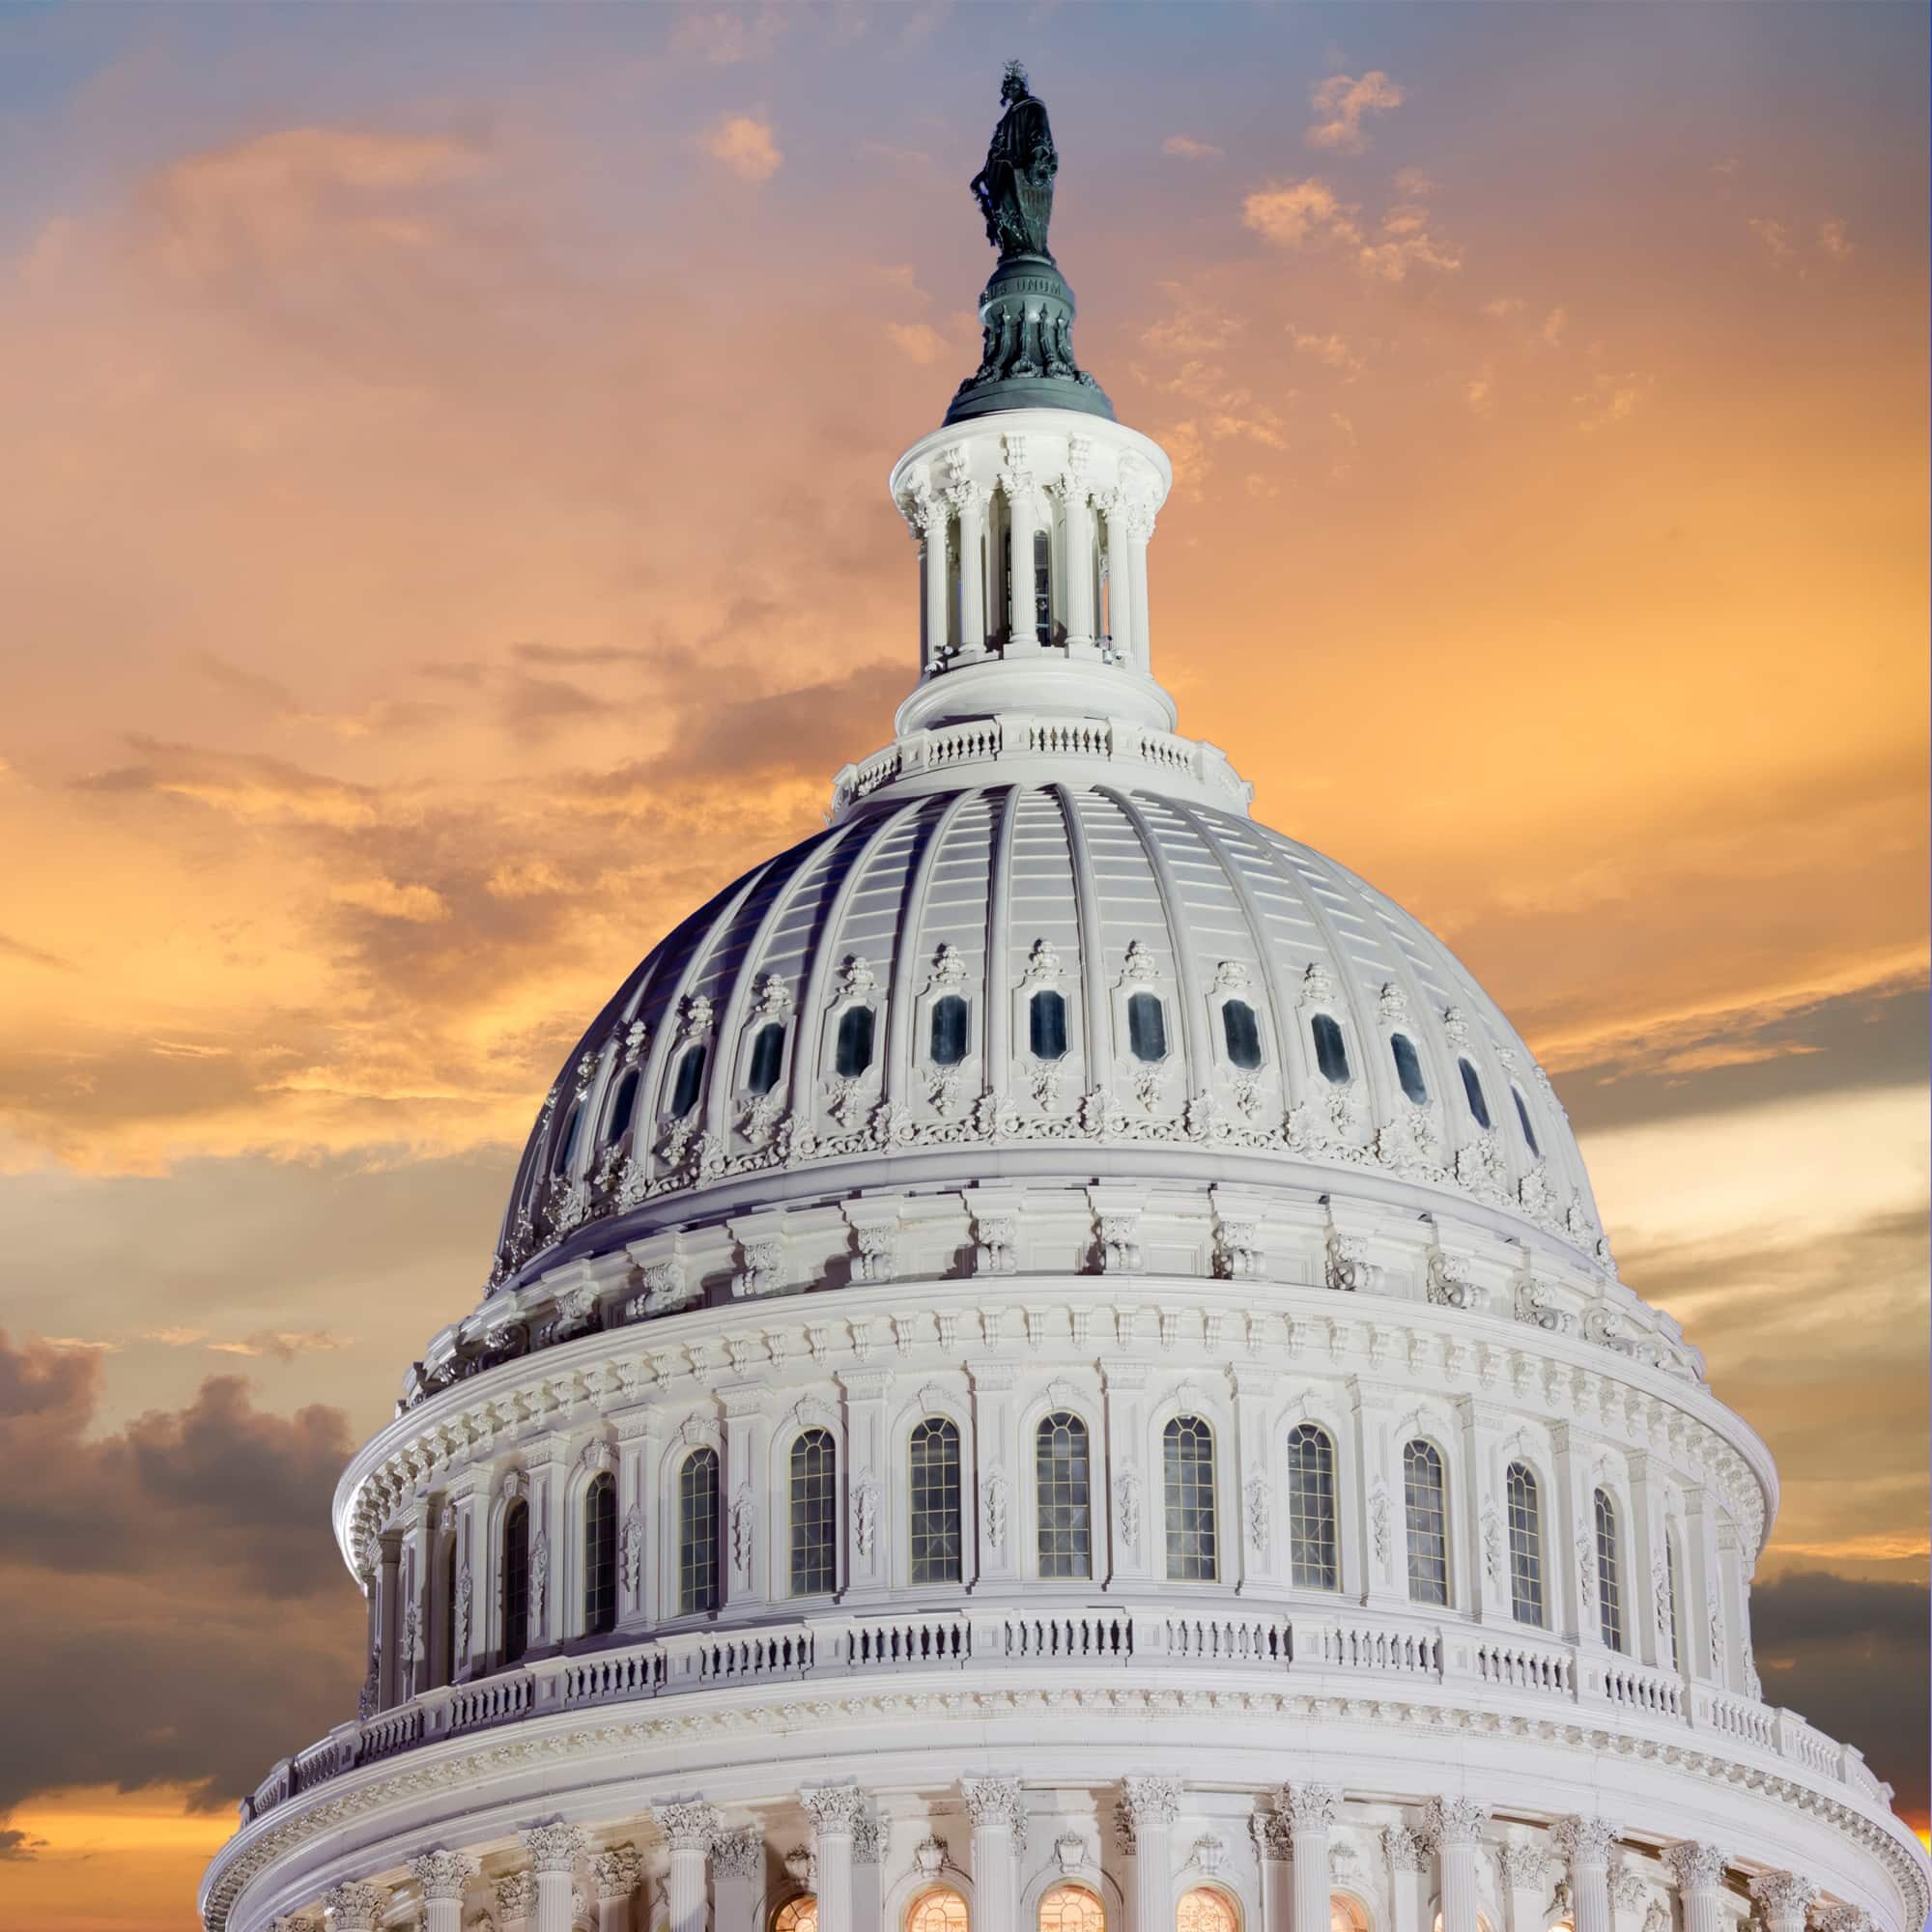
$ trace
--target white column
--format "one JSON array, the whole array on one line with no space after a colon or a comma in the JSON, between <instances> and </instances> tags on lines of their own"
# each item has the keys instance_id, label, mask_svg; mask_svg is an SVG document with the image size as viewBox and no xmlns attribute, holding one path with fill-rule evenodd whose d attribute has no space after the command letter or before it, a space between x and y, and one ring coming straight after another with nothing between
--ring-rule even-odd
<instances>
[{"instance_id":1,"label":"white column","mask_svg":"<svg viewBox=\"0 0 1932 1932\"><path fill-rule=\"evenodd\" d=\"M712 1853L716 1932L754 1932L755 1915L765 1874L765 1844L760 1827L750 1826L719 1835L713 1842Z\"/></svg>"},{"instance_id":2,"label":"white column","mask_svg":"<svg viewBox=\"0 0 1932 1932\"><path fill-rule=\"evenodd\" d=\"M1721 1898L1728 1859L1724 1852L1714 1845L1686 1840L1670 1846L1662 1856L1678 1884L1682 1907L1683 1932L1722 1932L1723 1920Z\"/></svg>"},{"instance_id":3,"label":"white column","mask_svg":"<svg viewBox=\"0 0 1932 1932\"><path fill-rule=\"evenodd\" d=\"M962 657L977 657L984 654L986 631L984 551L985 507L988 494L984 485L968 483L960 486L953 494L959 519L960 640Z\"/></svg>"},{"instance_id":4,"label":"white column","mask_svg":"<svg viewBox=\"0 0 1932 1932\"><path fill-rule=\"evenodd\" d=\"M1293 1900L1292 1932L1326 1932L1330 1922L1331 1879L1329 1834L1340 1802L1340 1791L1332 1785L1312 1782L1281 1786L1276 1807L1287 1814L1291 1827L1293 1850ZM1466 1932L1474 1932L1473 1920Z\"/></svg>"},{"instance_id":5,"label":"white column","mask_svg":"<svg viewBox=\"0 0 1932 1932\"><path fill-rule=\"evenodd\" d=\"M1128 563L1131 582L1130 599L1133 622L1133 663L1143 671L1150 670L1151 649L1147 580L1147 549L1155 524L1151 512L1137 511L1129 519Z\"/></svg>"},{"instance_id":6,"label":"white column","mask_svg":"<svg viewBox=\"0 0 1932 1932\"><path fill-rule=\"evenodd\" d=\"M1608 1857L1619 1828L1601 1818L1573 1817L1558 1824L1554 1835L1558 1848L1569 1862L1573 1900L1575 1932L1612 1932L1608 1884Z\"/></svg>"},{"instance_id":7,"label":"white column","mask_svg":"<svg viewBox=\"0 0 1932 1932\"><path fill-rule=\"evenodd\" d=\"M1008 619L1009 655L1037 648L1035 533L1039 525L1032 481L1021 474L1009 482L1006 489L1010 535L1011 559Z\"/></svg>"},{"instance_id":8,"label":"white column","mask_svg":"<svg viewBox=\"0 0 1932 1932\"><path fill-rule=\"evenodd\" d=\"M535 1884L534 1932L572 1932L572 1897L577 1862L584 1848L584 1834L575 1827L557 1823L532 1828L522 1834L523 1843L530 1856Z\"/></svg>"},{"instance_id":9,"label":"white column","mask_svg":"<svg viewBox=\"0 0 1932 1932\"><path fill-rule=\"evenodd\" d=\"M1017 1841L1024 1830L1025 1808L1020 1781L1011 1777L964 1778L960 1784L973 1823L973 1873L978 1932L1015 1932L1018 1886Z\"/></svg>"},{"instance_id":10,"label":"white column","mask_svg":"<svg viewBox=\"0 0 1932 1932\"><path fill-rule=\"evenodd\" d=\"M1292 1875L1288 1819L1273 1811L1257 1811L1248 1819L1261 1880L1262 1932L1290 1932L1292 1909Z\"/></svg>"},{"instance_id":11,"label":"white column","mask_svg":"<svg viewBox=\"0 0 1932 1932\"><path fill-rule=\"evenodd\" d=\"M1818 1887L1791 1871L1778 1870L1757 1874L1750 1882L1750 1893L1762 1913L1769 1932L1804 1932L1809 1908L1816 1897Z\"/></svg>"},{"instance_id":12,"label":"white column","mask_svg":"<svg viewBox=\"0 0 1932 1932\"><path fill-rule=\"evenodd\" d=\"M855 1818L853 1837L853 1932L883 1932L883 1896L882 1864L886 1850L887 1833L884 1822L873 1812L863 1808Z\"/></svg>"},{"instance_id":13,"label":"white column","mask_svg":"<svg viewBox=\"0 0 1932 1932\"><path fill-rule=\"evenodd\" d=\"M943 497L922 498L917 511L922 536L922 566L923 616L923 662L930 668L944 662L949 641L948 555L951 511Z\"/></svg>"},{"instance_id":14,"label":"white column","mask_svg":"<svg viewBox=\"0 0 1932 1932\"><path fill-rule=\"evenodd\" d=\"M1095 655L1095 620L1094 587L1094 524L1086 484L1076 470L1070 470L1063 480L1062 493L1065 512L1066 590L1065 595L1067 647L1070 658Z\"/></svg>"},{"instance_id":15,"label":"white column","mask_svg":"<svg viewBox=\"0 0 1932 1932\"><path fill-rule=\"evenodd\" d=\"M762 1532L758 1515L771 1430L766 1387L740 1382L721 1387L717 1392L724 1412L725 1452L721 1472L721 1514L724 1547L721 1553L721 1579L725 1603L734 1607L768 1601L773 1593L767 1563L768 1539Z\"/></svg>"},{"instance_id":16,"label":"white column","mask_svg":"<svg viewBox=\"0 0 1932 1932\"><path fill-rule=\"evenodd\" d=\"M715 1807L697 1801L659 1806L655 1816L668 1843L669 1860L667 1886L668 1911L670 1932L707 1932L707 1861L721 1822Z\"/></svg>"},{"instance_id":17,"label":"white column","mask_svg":"<svg viewBox=\"0 0 1932 1932\"><path fill-rule=\"evenodd\" d=\"M1179 1810L1179 1785L1176 1779L1160 1776L1129 1776L1122 1780L1122 1796L1117 1816L1134 1861L1132 1914L1127 1932L1173 1932L1174 1908L1172 1860L1172 1830Z\"/></svg>"},{"instance_id":18,"label":"white column","mask_svg":"<svg viewBox=\"0 0 1932 1932\"><path fill-rule=\"evenodd\" d=\"M598 1932L631 1932L633 1896L641 1876L641 1860L635 1846L625 1843L598 1853L591 1861L596 1904Z\"/></svg>"},{"instance_id":19,"label":"white column","mask_svg":"<svg viewBox=\"0 0 1932 1932\"><path fill-rule=\"evenodd\" d=\"M323 1894L320 1903L330 1932L374 1932L383 1925L389 1903L387 1889L366 1882L353 1882L329 1889Z\"/></svg>"},{"instance_id":20,"label":"white column","mask_svg":"<svg viewBox=\"0 0 1932 1932\"><path fill-rule=\"evenodd\" d=\"M853 1932L853 1834L863 1796L854 1785L813 1788L800 1794L801 1803L812 1820L819 1932ZM673 1922L670 1932L685 1932Z\"/></svg>"},{"instance_id":21,"label":"white column","mask_svg":"<svg viewBox=\"0 0 1932 1932\"><path fill-rule=\"evenodd\" d=\"M1465 1799L1432 1799L1427 1809L1426 1830L1435 1846L1439 1865L1443 1932L1478 1932L1475 1861L1479 1834L1489 1816L1487 1808ZM1585 1932L1579 1921L1575 1932ZM1607 1927L1599 1927L1594 1932L1607 1932Z\"/></svg>"},{"instance_id":22,"label":"white column","mask_svg":"<svg viewBox=\"0 0 1932 1932\"><path fill-rule=\"evenodd\" d=\"M475 1871L469 1861L461 1855L443 1848L411 1860L409 1869L419 1887L424 1903L423 1932L461 1932L462 1905L466 1885Z\"/></svg>"},{"instance_id":23,"label":"white column","mask_svg":"<svg viewBox=\"0 0 1932 1932\"><path fill-rule=\"evenodd\" d=\"M1128 518L1117 493L1112 493L1104 503L1107 556L1108 635L1117 656L1125 659L1133 657L1136 647L1134 621L1133 570L1129 555Z\"/></svg>"},{"instance_id":24,"label":"white column","mask_svg":"<svg viewBox=\"0 0 1932 1932\"><path fill-rule=\"evenodd\" d=\"M1422 1918L1422 1890L1430 1861L1430 1848L1424 1834L1406 1825L1384 1828L1383 1844L1391 1878L1391 1932L1420 1932ZM1544 1932L1540 1924L1535 1932Z\"/></svg>"},{"instance_id":25,"label":"white column","mask_svg":"<svg viewBox=\"0 0 1932 1932\"><path fill-rule=\"evenodd\" d=\"M405 1523L400 1561L398 1631L395 1701L407 1702L430 1685L426 1663L431 1627L430 1556L432 1546L430 1513L426 1504L411 1511Z\"/></svg>"},{"instance_id":26,"label":"white column","mask_svg":"<svg viewBox=\"0 0 1932 1932\"><path fill-rule=\"evenodd\" d=\"M1496 1849L1502 1903L1506 1920L1504 1932L1545 1932L1545 1912L1549 1897L1547 1876L1550 1854L1548 1845L1541 1842L1505 1844Z\"/></svg>"}]
</instances>

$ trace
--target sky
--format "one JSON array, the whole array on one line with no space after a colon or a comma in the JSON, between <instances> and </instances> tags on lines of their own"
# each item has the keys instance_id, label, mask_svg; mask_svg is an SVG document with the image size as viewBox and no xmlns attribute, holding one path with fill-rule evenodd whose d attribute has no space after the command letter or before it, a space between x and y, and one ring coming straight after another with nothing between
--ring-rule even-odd
<instances>
[{"instance_id":1,"label":"sky","mask_svg":"<svg viewBox=\"0 0 1932 1932\"><path fill-rule=\"evenodd\" d=\"M991 262L968 196L1009 55L1028 60L1063 154L1053 240L1080 300L1080 357L1178 470L1151 554L1153 656L1189 730L1228 749L1265 820L1366 874L1454 946L1545 1059L1577 1127L1626 1281L1676 1315L1780 1463L1784 1503L1754 1594L1766 1694L1860 1745L1926 1824L1927 29L1923 9L1131 6L188 8L161 5L0 8L0 1574L13 1680L0 1751L0 1922L65 1932L177 1932L240 1793L355 1709L361 1608L327 1537L327 1493L429 1336L475 1303L521 1141L562 1055L612 986L686 909L821 820L835 769L883 744L917 660L916 554L883 484L978 358L973 300Z\"/></svg>"}]
</instances>

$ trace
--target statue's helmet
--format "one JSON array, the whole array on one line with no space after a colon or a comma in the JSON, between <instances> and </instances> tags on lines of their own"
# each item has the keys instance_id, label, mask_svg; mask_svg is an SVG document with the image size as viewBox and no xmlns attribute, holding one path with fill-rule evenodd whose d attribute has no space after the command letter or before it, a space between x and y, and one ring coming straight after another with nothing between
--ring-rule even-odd
<instances>
[{"instance_id":1,"label":"statue's helmet","mask_svg":"<svg viewBox=\"0 0 1932 1932\"><path fill-rule=\"evenodd\" d=\"M1027 72L1023 64L1017 60L1010 60L1006 65L1001 91L1002 103L1008 105L1029 97L1029 85Z\"/></svg>"}]
</instances>

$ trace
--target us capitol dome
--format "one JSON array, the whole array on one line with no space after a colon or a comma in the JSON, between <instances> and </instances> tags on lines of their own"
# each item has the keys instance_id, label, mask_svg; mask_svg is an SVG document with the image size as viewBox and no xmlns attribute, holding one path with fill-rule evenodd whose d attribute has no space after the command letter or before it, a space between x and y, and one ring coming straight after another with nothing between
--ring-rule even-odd
<instances>
[{"instance_id":1,"label":"us capitol dome","mask_svg":"<svg viewBox=\"0 0 1932 1932\"><path fill-rule=\"evenodd\" d=\"M1926 1864L1860 1753L1763 1699L1751 1654L1749 1585L1778 1497L1766 1445L1714 1396L1679 1325L1619 1280L1566 1116L1532 1052L1445 946L1369 883L1249 816L1250 789L1220 750L1184 736L1152 666L1148 553L1172 469L1074 360L1072 295L1046 244L1057 159L1044 107L1015 69L977 194L999 261L981 298L982 361L891 473L891 496L920 543L920 669L888 747L838 773L827 828L733 883L649 952L571 1050L524 1150L481 1305L435 1337L335 1494L336 1540L368 1599L368 1673L358 1716L272 1768L202 1886L207 1932L1912 1932L1927 1915Z\"/></svg>"}]
</instances>

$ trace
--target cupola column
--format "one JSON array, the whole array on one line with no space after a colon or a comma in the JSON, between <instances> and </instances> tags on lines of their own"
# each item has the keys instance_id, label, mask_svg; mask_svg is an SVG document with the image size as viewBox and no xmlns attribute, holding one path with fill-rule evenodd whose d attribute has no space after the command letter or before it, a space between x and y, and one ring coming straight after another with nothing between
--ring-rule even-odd
<instances>
[{"instance_id":1,"label":"cupola column","mask_svg":"<svg viewBox=\"0 0 1932 1932\"><path fill-rule=\"evenodd\" d=\"M1069 657L1092 657L1097 655L1094 582L1094 532L1087 482L1084 473L1086 444L1082 439L1070 439L1069 465L1061 485L1065 524L1066 642Z\"/></svg>"},{"instance_id":2,"label":"cupola column","mask_svg":"<svg viewBox=\"0 0 1932 1932\"><path fill-rule=\"evenodd\" d=\"M975 1917L976 1932L1014 1932L1018 1892L1017 1841L1024 1829L1025 1805L1020 1780L1012 1777L964 1778L961 1788L973 1821L973 1872L977 1909Z\"/></svg>"},{"instance_id":3,"label":"cupola column","mask_svg":"<svg viewBox=\"0 0 1932 1932\"><path fill-rule=\"evenodd\" d=\"M1723 1851L1712 1844L1683 1841L1669 1847L1663 1856L1679 1886L1683 1916L1683 1932L1722 1932L1724 1918L1721 1899L1727 1858Z\"/></svg>"},{"instance_id":4,"label":"cupola column","mask_svg":"<svg viewBox=\"0 0 1932 1932\"><path fill-rule=\"evenodd\" d=\"M922 664L928 671L943 664L949 640L949 563L950 509L944 499L925 495L918 499L913 514L922 538L921 558L923 621Z\"/></svg>"},{"instance_id":5,"label":"cupola column","mask_svg":"<svg viewBox=\"0 0 1932 1932\"><path fill-rule=\"evenodd\" d=\"M475 1868L466 1857L448 1850L437 1850L412 1860L409 1868L420 1889L424 1905L423 1932L461 1932L462 1903L466 1887Z\"/></svg>"},{"instance_id":6,"label":"cupola column","mask_svg":"<svg viewBox=\"0 0 1932 1932\"><path fill-rule=\"evenodd\" d=\"M1330 1922L1330 1833L1341 1799L1337 1787L1313 1781L1281 1786L1276 1804L1289 1817L1293 1849L1293 1932L1327 1932Z\"/></svg>"},{"instance_id":7,"label":"cupola column","mask_svg":"<svg viewBox=\"0 0 1932 1932\"><path fill-rule=\"evenodd\" d=\"M812 1820L819 1932L853 1932L853 1837L863 1796L856 1786L818 1787L801 1793L801 1804ZM673 1920L671 1932L688 1932Z\"/></svg>"},{"instance_id":8,"label":"cupola column","mask_svg":"<svg viewBox=\"0 0 1932 1932\"><path fill-rule=\"evenodd\" d=\"M886 1823L872 1810L862 1806L854 1820L852 1894L853 1932L882 1932L883 1895L883 1862L887 1846Z\"/></svg>"},{"instance_id":9,"label":"cupola column","mask_svg":"<svg viewBox=\"0 0 1932 1932\"><path fill-rule=\"evenodd\" d=\"M716 1932L753 1932L757 1902L764 1882L766 1858L763 1834L757 1826L750 1826L719 1835L713 1842L712 1857Z\"/></svg>"},{"instance_id":10,"label":"cupola column","mask_svg":"<svg viewBox=\"0 0 1932 1932\"><path fill-rule=\"evenodd\" d=\"M1609 1853L1618 1828L1604 1819L1577 1817L1563 1821L1555 1832L1557 1846L1569 1862L1573 1896L1575 1932L1612 1932L1608 1881Z\"/></svg>"},{"instance_id":11,"label":"cupola column","mask_svg":"<svg viewBox=\"0 0 1932 1932\"><path fill-rule=\"evenodd\" d=\"M597 1932L632 1932L632 1899L642 1875L640 1858L634 1845L623 1844L597 1854L591 1861L596 1903Z\"/></svg>"},{"instance_id":12,"label":"cupola column","mask_svg":"<svg viewBox=\"0 0 1932 1932\"><path fill-rule=\"evenodd\" d=\"M1130 558L1129 517L1119 492L1109 492L1104 503L1107 565L1107 632L1116 657L1133 658L1137 647L1134 624L1133 567Z\"/></svg>"},{"instance_id":13,"label":"cupola column","mask_svg":"<svg viewBox=\"0 0 1932 1932\"><path fill-rule=\"evenodd\" d=\"M1179 1810L1179 1786L1174 1778L1158 1776L1129 1776L1122 1780L1122 1793L1117 1817L1134 1862L1130 1932L1169 1932L1173 1918L1172 1830Z\"/></svg>"},{"instance_id":14,"label":"cupola column","mask_svg":"<svg viewBox=\"0 0 1932 1932\"><path fill-rule=\"evenodd\" d=\"M952 494L958 517L960 643L961 656L970 659L986 655L986 617L984 554L985 516L988 493L983 483L962 483Z\"/></svg>"},{"instance_id":15,"label":"cupola column","mask_svg":"<svg viewBox=\"0 0 1932 1932\"><path fill-rule=\"evenodd\" d=\"M1133 633L1132 662L1138 669L1149 673L1151 667L1151 647L1148 595L1148 547L1155 524L1151 511L1141 509L1131 513L1128 522L1128 564Z\"/></svg>"},{"instance_id":16,"label":"cupola column","mask_svg":"<svg viewBox=\"0 0 1932 1932\"><path fill-rule=\"evenodd\" d=\"M535 1882L534 1932L572 1932L574 1885L577 1865L586 1847L583 1833L575 1827L557 1823L536 1827L523 1833L523 1842L531 1859Z\"/></svg>"},{"instance_id":17,"label":"cupola column","mask_svg":"<svg viewBox=\"0 0 1932 1932\"><path fill-rule=\"evenodd\" d=\"M1442 1932L1478 1932L1476 1857L1479 1834L1489 1816L1487 1808L1465 1798L1433 1799L1428 1807L1426 1829L1437 1854L1440 1875ZM1579 1920L1575 1932L1585 1932ZM1592 1932L1608 1932L1602 1925Z\"/></svg>"},{"instance_id":18,"label":"cupola column","mask_svg":"<svg viewBox=\"0 0 1932 1932\"><path fill-rule=\"evenodd\" d=\"M720 1828L719 1814L712 1805L697 1801L662 1806L656 1814L668 1845L669 1861L667 1887L667 1906L670 1932L706 1932L707 1860Z\"/></svg>"}]
</instances>

